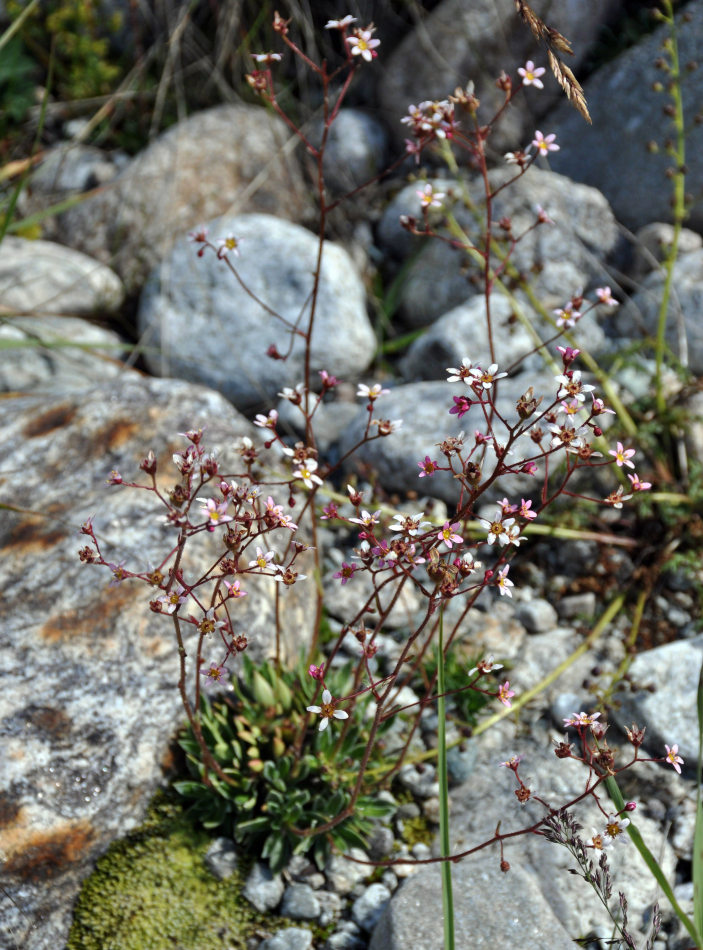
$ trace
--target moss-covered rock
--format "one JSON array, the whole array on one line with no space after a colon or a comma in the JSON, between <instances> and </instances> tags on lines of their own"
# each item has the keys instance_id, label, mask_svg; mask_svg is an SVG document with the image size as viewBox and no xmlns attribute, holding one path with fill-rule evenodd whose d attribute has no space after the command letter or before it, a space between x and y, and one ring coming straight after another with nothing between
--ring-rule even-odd
<instances>
[{"instance_id":1,"label":"moss-covered rock","mask_svg":"<svg viewBox=\"0 0 703 950\"><path fill-rule=\"evenodd\" d=\"M74 909L74 920L66 950L220 950L224 947L244 950L247 939L265 920L240 896L243 880L238 872L222 882L211 875L203 861L211 838L192 824L179 802L170 795L160 794L154 799L144 824L125 838L115 842L99 861L93 874L86 881ZM265 921L270 930L271 919Z\"/></svg>"}]
</instances>

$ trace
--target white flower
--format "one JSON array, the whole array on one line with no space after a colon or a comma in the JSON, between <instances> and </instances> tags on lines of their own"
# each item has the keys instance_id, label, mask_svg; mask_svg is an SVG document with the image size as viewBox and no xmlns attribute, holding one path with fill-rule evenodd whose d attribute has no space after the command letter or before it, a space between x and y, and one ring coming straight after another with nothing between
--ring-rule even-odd
<instances>
[{"instance_id":1,"label":"white flower","mask_svg":"<svg viewBox=\"0 0 703 950\"><path fill-rule=\"evenodd\" d=\"M314 483L318 485L322 485L323 481L316 473L318 465L317 461L313 459L306 459L301 462L298 469L293 472L294 477L302 479L307 488L312 489Z\"/></svg>"},{"instance_id":2,"label":"white flower","mask_svg":"<svg viewBox=\"0 0 703 950\"><path fill-rule=\"evenodd\" d=\"M307 711L318 714L322 717L319 727L319 731L326 729L329 723L330 719L334 718L338 720L343 720L348 718L348 713L342 710L336 710L334 707L334 702L331 694L329 690L325 689L322 694L322 706L312 705L307 707Z\"/></svg>"}]
</instances>

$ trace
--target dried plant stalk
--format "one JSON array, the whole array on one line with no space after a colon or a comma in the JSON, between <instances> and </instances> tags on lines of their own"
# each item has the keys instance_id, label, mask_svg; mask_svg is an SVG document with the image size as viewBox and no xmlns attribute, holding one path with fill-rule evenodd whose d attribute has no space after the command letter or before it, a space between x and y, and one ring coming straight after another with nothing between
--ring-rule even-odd
<instances>
[{"instance_id":1,"label":"dried plant stalk","mask_svg":"<svg viewBox=\"0 0 703 950\"><path fill-rule=\"evenodd\" d=\"M582 87L569 67L559 57L557 53L573 55L573 50L568 39L558 31L550 27L541 20L525 0L515 0L516 10L536 38L544 43L546 47L550 66L552 72L567 98L587 122L591 123L591 119Z\"/></svg>"}]
</instances>

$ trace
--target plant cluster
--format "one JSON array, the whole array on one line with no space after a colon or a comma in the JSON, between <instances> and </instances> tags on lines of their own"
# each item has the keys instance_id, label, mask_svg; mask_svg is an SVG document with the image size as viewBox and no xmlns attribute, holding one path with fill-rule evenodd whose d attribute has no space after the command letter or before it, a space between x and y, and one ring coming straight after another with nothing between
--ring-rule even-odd
<instances>
[{"instance_id":1,"label":"plant cluster","mask_svg":"<svg viewBox=\"0 0 703 950\"><path fill-rule=\"evenodd\" d=\"M272 27L284 51L256 54L257 68L246 78L252 90L291 127L316 165L319 206L319 255L306 308L294 324L264 305L278 333L267 355L285 361L297 336L305 342L304 374L299 384L278 394L300 413L304 439L291 446L281 432L276 408L257 415L253 423L263 432L263 445L241 438L234 470L225 469L199 429L184 433L185 447L173 457L177 476L160 485L161 461L150 451L141 463L145 481L128 481L113 471L109 484L150 493L163 511L170 543L156 566L141 570L105 559L92 519L83 525L82 562L110 567L114 583L137 581L148 586L150 611L172 624L181 662L178 686L189 723L182 741L194 778L179 785L207 827L226 826L240 841L258 847L277 869L294 853L309 852L322 862L331 843L340 848L362 842L368 819L388 812L369 792L389 783L411 756L412 741L424 709L437 705L442 867L445 898L445 946L453 946L450 862L497 844L505 871L504 841L528 833L555 839L566 812L588 798L596 802L605 826L584 848L601 851L624 833L630 804L612 814L600 800L616 775L639 762L643 733L634 725L628 735L635 754L624 763L605 740L598 713L575 713L564 722L580 736L580 752L565 740L555 748L558 759L575 758L584 765L584 790L568 803L538 798L519 778L519 756L502 763L515 774L517 800L543 804L544 817L518 831L502 832L458 854L449 851L445 722L447 694L473 696L511 708L515 695L508 679L492 677L501 667L491 656L478 660L459 685L447 659L460 640L463 621L481 593L512 597L511 562L533 525L558 500L617 509L652 487L635 469L635 449L626 442L605 440L604 421L620 403L603 373L599 374L603 397L585 374L594 362L574 345L569 331L593 309L618 305L609 287L598 288L590 300L576 287L548 318L546 339L537 336L535 348L554 369L551 388L527 387L508 414L496 398L511 367L499 367L501 341L492 324L491 292L510 276L511 258L528 233L553 223L542 208L526 230L515 234L511 220L492 218L496 196L526 174L538 158L558 149L554 134L535 130L530 143L505 156L513 175L495 185L489 174L486 144L496 123L525 87L540 88L544 68L527 61L514 80L503 72L497 82L505 98L496 115L486 122L471 83L445 100L420 102L403 119L410 136L394 168L410 156L417 164L430 149L446 157L459 150L477 169L484 188L482 239L455 233L448 239L433 223L446 198L428 182L417 191L423 213L402 223L412 233L450 242L480 266L491 360L479 365L469 356L448 370L446 412L466 421L468 432L440 439L433 454L417 460L418 478L430 480L443 473L457 486L457 505L447 519L435 524L424 512L381 507L355 484L341 485L357 450L374 440L391 438L403 423L382 413L385 388L379 383L357 387L367 418L358 440L341 459L325 460L315 438L316 411L339 381L313 362L311 347L327 217L341 200L326 197L323 164L327 137L358 68L372 67L380 44L372 24L360 28L352 15L328 23L344 55L336 69L312 61L290 36L290 23L276 13ZM309 573L319 579L323 567L316 533L322 520L356 533L354 554L334 575L341 585L355 585L364 573L371 583L325 655L320 648L321 594L311 624L310 652L302 671L285 672L279 660L256 668L247 658L248 637L237 616L251 575L272 579L278 602ZM320 83L326 134L316 146L280 106L274 71L285 53L295 56ZM423 614L381 674L373 661L387 617L406 586L422 596ZM569 43L520 3L533 32L545 39L553 71L580 111L586 109L580 88L553 51L564 52ZM247 250L235 233L211 238L204 227L191 234L197 256L213 253L242 285L235 260ZM358 642L358 660L344 677L334 668L343 640L351 633ZM206 570L194 570L187 556L201 540L217 544L217 555ZM398 712L407 719L400 743L382 750L383 735ZM583 487L607 469L616 476L606 497ZM226 689L233 674L238 679L232 695L209 702L202 688ZM584 873L609 898L604 867L598 873L587 863ZM682 760L674 743L657 759L680 771ZM404 703L401 690L420 681L425 684L418 702ZM456 600L460 606L445 637L445 609ZM482 505L496 498L493 516L486 517Z\"/></svg>"},{"instance_id":2,"label":"plant cluster","mask_svg":"<svg viewBox=\"0 0 703 950\"><path fill-rule=\"evenodd\" d=\"M393 813L394 806L369 793L360 795L353 812L327 836L314 836L315 827L328 823L349 805L348 787L366 743L361 707L354 707L351 724L339 740L329 731L310 728L301 734L298 726L314 696L314 681L304 675L303 663L291 671L270 663L254 665L244 653L240 677L234 681L234 692L209 701L204 695L201 700L200 730L209 750L231 784L210 773L204 764L201 747L190 726L180 740L194 779L175 782L175 788L192 804L192 814L208 829L220 829L246 848L247 853L262 854L275 873L284 868L293 854L309 853L322 868L333 846L341 851L354 846L363 847L374 820L384 818ZM349 680L349 670L338 670L333 678L339 692L344 692L344 682ZM382 764L383 743L377 744L371 765ZM302 754L296 754L295 743L303 741Z\"/></svg>"}]
</instances>

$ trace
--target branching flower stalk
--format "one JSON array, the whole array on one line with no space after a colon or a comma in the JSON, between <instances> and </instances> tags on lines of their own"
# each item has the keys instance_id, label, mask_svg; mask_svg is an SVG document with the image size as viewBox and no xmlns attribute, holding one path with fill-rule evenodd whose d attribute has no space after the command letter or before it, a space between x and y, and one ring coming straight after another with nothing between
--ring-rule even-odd
<instances>
[{"instance_id":1,"label":"branching flower stalk","mask_svg":"<svg viewBox=\"0 0 703 950\"><path fill-rule=\"evenodd\" d=\"M437 705L442 856L402 862L442 864L446 950L454 947L450 863L497 844L503 871L509 870L503 844L526 834L558 833L558 815L590 799L615 828L599 799L605 781L640 762L641 734L632 728L632 760L618 764L595 714L576 713L564 724L577 732L583 749L578 755L566 740L555 749L557 757L578 759L585 771L583 790L563 803L537 797L519 777L519 756L501 763L515 774L517 801L536 801L544 815L521 829L501 831L457 854L450 854L445 722L451 694L474 692L510 711L516 694L491 657L480 659L459 691L446 689L445 662L477 597L488 590L496 597L512 597L511 561L533 522L562 497L618 509L633 496L652 487L635 472L635 449L619 442L607 450L601 426L603 414L613 412L578 368L580 355L566 334L594 306L616 304L606 286L587 302L579 290L552 316L553 337L542 344L556 364L553 384L541 393L529 385L510 411L498 407L497 393L508 371L500 368L500 341L491 327L490 295L509 272L512 253L528 233L551 222L541 209L523 235L513 235L510 221L499 224L510 240L503 256L494 238L493 203L498 192L526 173L538 155L557 149L554 134L536 131L530 145L507 159L517 167L513 180L495 189L490 182L485 144L500 117L525 85L539 86L543 68L526 62L516 83L504 74L498 79L505 100L488 122L478 120L479 103L470 84L445 100L411 106L403 121L411 137L392 167L435 148L463 150L474 160L484 187L483 230L477 243L445 236L431 224L430 213L440 214L444 197L428 183L419 193L423 217L402 220L408 232L461 245L481 263L491 363L477 365L469 354L448 371L447 412L461 420L470 412L470 433L444 437L418 464L418 479L445 477L457 486L458 502L440 525L430 522L422 510L387 512L354 483L323 506L323 492L347 474L358 450L378 439L391 438L402 422L382 416L384 386L358 384L366 419L356 443L338 460L323 459L315 436L316 412L340 382L323 367L313 366L312 337L317 311L328 214L340 201L327 202L323 160L330 132L357 68L372 67L380 42L372 25L357 27L353 16L329 22L345 51L338 69L314 63L289 36L289 23L276 14L273 27L286 50L311 70L321 84L324 126L320 145L314 145L278 103L274 70L281 53L260 53L248 84L294 131L313 160L319 209L319 238L311 287L296 320L286 319L248 289L233 260L247 251L232 234L211 242L204 227L191 234L198 258L213 253L289 340L282 354L273 342L267 355L285 362L297 337L305 346L303 379L280 393L301 415L303 438L292 446L280 431L275 407L253 419L264 444L240 438L234 463L226 466L207 447L202 429L182 433L186 446L171 459L178 475L162 490L156 475L160 462L151 451L140 464L147 484L110 474L110 485L149 492L165 514L165 531L173 537L155 569L138 570L106 560L91 520L81 527L88 544L79 552L83 562L110 568L114 584L133 581L148 585L152 614L172 621L179 658L178 687L192 734L183 741L196 778L183 787L204 809L211 827L245 814L236 831L255 842L275 814L277 825L266 840L264 855L281 867L287 855L311 849L322 862L328 842L359 843L359 816L379 814L372 795L402 768L424 709ZM331 578L360 591L357 603L325 655L319 647L322 599L318 520L326 520L357 534L353 554ZM290 589L310 575L316 586L307 669L299 686L306 703L297 709L282 661L281 606ZM275 667L253 670L246 654L251 633L243 629L239 611L255 575L276 585ZM373 662L387 618L408 588L421 598L423 609L385 672ZM604 499L572 487L574 475L609 469L627 478ZM492 517L478 511L487 498L500 499L501 479L518 475L534 486L527 497L497 500ZM359 645L355 666L347 681L336 680L332 664L350 633ZM239 704L221 707L205 698L205 690L222 690L237 671L248 687L239 686ZM424 677L424 694L401 708L400 689L415 684L431 656L436 655L436 671ZM378 752L391 717L403 720L399 747L391 757ZM206 570L192 568L190 555L205 540L219 551ZM445 607L461 597L459 617L444 637ZM683 761L674 744L657 760L680 770ZM605 868L587 870L604 896L608 883ZM553 54L563 39L545 27L542 38ZM243 709L254 719L253 700L264 706L259 722L247 722ZM578 91L558 64L576 103ZM315 794L305 786L318 769ZM606 614L608 619L623 605L620 597ZM371 584L361 593L359 575Z\"/></svg>"}]
</instances>

